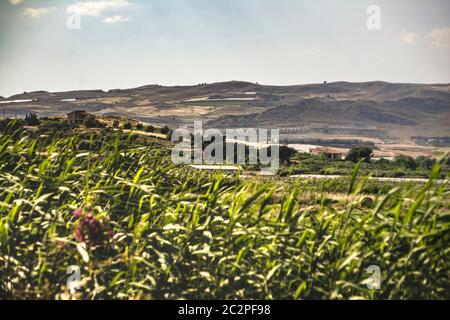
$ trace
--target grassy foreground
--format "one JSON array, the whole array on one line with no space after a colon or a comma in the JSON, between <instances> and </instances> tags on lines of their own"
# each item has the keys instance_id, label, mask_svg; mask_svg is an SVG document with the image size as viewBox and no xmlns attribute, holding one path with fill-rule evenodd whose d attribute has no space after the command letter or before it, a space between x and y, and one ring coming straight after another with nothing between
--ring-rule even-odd
<instances>
[{"instance_id":1,"label":"grassy foreground","mask_svg":"<svg viewBox=\"0 0 450 320\"><path fill-rule=\"evenodd\" d=\"M394 298L441 299L450 298L450 217L448 184L438 184L432 179L440 175L439 164L432 169L430 182L423 185L392 186L369 196L365 195L365 178L352 177L329 190L326 184L297 183L286 180L243 179L216 173L204 173L173 165L166 147L156 141L144 140L117 132L58 137L27 134L19 131L0 136L0 297L4 299L24 298L43 299L181 299L230 299L239 298L262 299L390 299ZM74 293L70 293L66 286L69 266L79 266L81 274L81 287ZM369 290L365 284L370 275L365 269L371 265L378 265L381 271L381 290ZM336 201L330 194L341 195Z\"/></svg>"}]
</instances>

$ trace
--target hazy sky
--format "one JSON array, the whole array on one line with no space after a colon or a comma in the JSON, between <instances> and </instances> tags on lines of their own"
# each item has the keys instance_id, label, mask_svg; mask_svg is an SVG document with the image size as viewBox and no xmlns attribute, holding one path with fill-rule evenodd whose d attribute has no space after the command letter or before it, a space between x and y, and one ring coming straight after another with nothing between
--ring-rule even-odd
<instances>
[{"instance_id":1,"label":"hazy sky","mask_svg":"<svg viewBox=\"0 0 450 320\"><path fill-rule=\"evenodd\" d=\"M295 84L328 81L361 81L382 80L396 82L450 83L450 0L193 0L125 0L77 1L0 0L0 95L6 96L25 91L43 90L56 91L78 89L99 89L126 88L155 83L168 85L235 80L243 80L268 84ZM366 11L369 5L377 5L381 10L381 30L368 30L366 22L369 16ZM66 24L70 16L73 28L79 16L80 29L69 29Z\"/></svg>"}]
</instances>

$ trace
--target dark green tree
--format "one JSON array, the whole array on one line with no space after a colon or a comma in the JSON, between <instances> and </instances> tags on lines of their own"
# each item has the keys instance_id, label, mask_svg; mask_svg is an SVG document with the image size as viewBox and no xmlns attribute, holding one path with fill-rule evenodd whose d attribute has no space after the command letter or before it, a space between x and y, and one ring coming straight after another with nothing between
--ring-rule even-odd
<instances>
[{"instance_id":1,"label":"dark green tree","mask_svg":"<svg viewBox=\"0 0 450 320\"><path fill-rule=\"evenodd\" d=\"M346 158L346 160L354 162L358 162L361 160L368 163L371 159L373 156L373 150L370 148L366 146L361 146L357 147L353 147L349 152Z\"/></svg>"},{"instance_id":2,"label":"dark green tree","mask_svg":"<svg viewBox=\"0 0 450 320\"><path fill-rule=\"evenodd\" d=\"M297 152L295 149L282 145L279 148L279 156L280 162L285 163L289 163L292 156L294 156Z\"/></svg>"}]
</instances>

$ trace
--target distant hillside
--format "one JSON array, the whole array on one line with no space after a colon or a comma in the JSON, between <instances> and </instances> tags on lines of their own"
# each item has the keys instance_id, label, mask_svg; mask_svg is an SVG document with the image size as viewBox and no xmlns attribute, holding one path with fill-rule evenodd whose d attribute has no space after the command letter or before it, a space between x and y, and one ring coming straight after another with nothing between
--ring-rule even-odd
<instances>
[{"instance_id":1,"label":"distant hillside","mask_svg":"<svg viewBox=\"0 0 450 320\"><path fill-rule=\"evenodd\" d=\"M341 82L285 86L260 85L255 83L239 81L225 82L187 86L171 86L149 85L136 88L111 90L107 92L100 90L89 90L58 92L37 91L14 95L6 100L27 100L31 102L15 103L3 103L0 108L8 114L22 115L29 112L36 112L42 116L63 115L74 109L82 109L99 114L125 116L160 125L167 125L174 127L192 125L193 120L203 120L207 126L216 127L266 126L308 133L311 137L343 136L355 138L361 137L383 139L411 140L413 136L433 137L450 136L448 121L450 117L450 84L423 84L389 83L380 81L359 83Z\"/></svg>"},{"instance_id":2,"label":"distant hillside","mask_svg":"<svg viewBox=\"0 0 450 320\"><path fill-rule=\"evenodd\" d=\"M409 97L420 98L450 98L450 84L414 84L392 83L378 81L374 82L364 82L360 83L340 82L285 86L279 86L259 85L254 83L239 81L231 81L207 84L189 86L169 86L151 85L139 87L131 89L117 89L106 92L101 90L87 90L60 92L51 93L44 91L31 92L13 95L7 100L38 99L45 99L56 97L65 99L72 98L96 98L110 96L122 96L127 95L157 97L164 99L162 95L169 95L170 100L175 96L184 97L188 97L208 95L222 93L226 94L241 93L252 91L262 94L271 94L285 96L283 97L293 96L305 98L318 97L332 97L336 99L358 100L372 100L377 101L396 100Z\"/></svg>"},{"instance_id":3,"label":"distant hillside","mask_svg":"<svg viewBox=\"0 0 450 320\"><path fill-rule=\"evenodd\" d=\"M327 100L315 98L301 100L288 104L283 104L269 109L263 112L247 115L245 117L230 115L218 118L210 123L214 125L228 126L230 121L235 121L244 122L248 124L272 124L275 118L278 123L312 122L324 122L332 124L343 123L358 123L372 125L394 124L404 126L415 126L428 117L440 117L444 115L448 115L450 111L450 107L447 100L443 99L429 98L405 98L398 100L391 100L382 102L359 100L354 101L350 100Z\"/></svg>"}]
</instances>

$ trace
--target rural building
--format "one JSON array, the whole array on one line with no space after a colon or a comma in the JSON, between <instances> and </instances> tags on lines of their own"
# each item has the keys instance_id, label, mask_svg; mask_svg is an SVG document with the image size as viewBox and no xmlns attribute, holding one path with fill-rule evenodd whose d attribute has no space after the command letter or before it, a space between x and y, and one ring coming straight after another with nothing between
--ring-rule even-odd
<instances>
[{"instance_id":1,"label":"rural building","mask_svg":"<svg viewBox=\"0 0 450 320\"><path fill-rule=\"evenodd\" d=\"M84 120L89 114L86 111L82 110L77 110L72 112L71 112L67 115L69 123L73 125L76 124L81 124Z\"/></svg>"},{"instance_id":2,"label":"rural building","mask_svg":"<svg viewBox=\"0 0 450 320\"><path fill-rule=\"evenodd\" d=\"M347 150L346 149L338 148L322 147L319 147L311 149L311 153L315 155L322 155L326 157L327 159L332 160L343 160L347 154Z\"/></svg>"}]
</instances>

